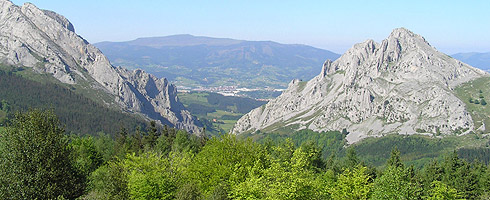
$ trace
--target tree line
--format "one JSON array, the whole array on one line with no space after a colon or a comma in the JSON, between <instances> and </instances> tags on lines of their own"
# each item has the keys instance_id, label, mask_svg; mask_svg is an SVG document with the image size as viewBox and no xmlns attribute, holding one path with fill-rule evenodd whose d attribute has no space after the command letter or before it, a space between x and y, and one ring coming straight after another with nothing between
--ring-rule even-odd
<instances>
[{"instance_id":1,"label":"tree line","mask_svg":"<svg viewBox=\"0 0 490 200\"><path fill-rule=\"evenodd\" d=\"M28 112L16 114L0 136L0 198L5 199L486 199L490 198L490 167L478 161L470 162L460 158L456 152L445 155L442 160L433 160L420 169L405 165L400 158L400 150L393 148L383 167L376 168L361 162L354 148L347 148L344 156L331 156L324 160L322 155L325 151L314 141L307 141L297 145L290 139L260 143L247 139L238 139L234 136L225 134L218 137L209 138L191 135L183 131L165 127L161 128L152 123L145 128L132 131L122 128L112 138L109 134L100 133L95 136L67 135L56 115L52 111L32 110Z\"/></svg>"}]
</instances>

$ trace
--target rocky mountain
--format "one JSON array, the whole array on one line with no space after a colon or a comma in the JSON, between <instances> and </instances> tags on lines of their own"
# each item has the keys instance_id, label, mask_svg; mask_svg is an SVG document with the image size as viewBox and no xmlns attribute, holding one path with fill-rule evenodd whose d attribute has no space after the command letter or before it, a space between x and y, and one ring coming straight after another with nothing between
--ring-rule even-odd
<instances>
[{"instance_id":1,"label":"rocky mountain","mask_svg":"<svg viewBox=\"0 0 490 200\"><path fill-rule=\"evenodd\" d=\"M477 67L484 70L490 70L490 52L484 53L470 52L472 53L459 53L451 55L452 57L468 64L472 66Z\"/></svg>"},{"instance_id":2,"label":"rocky mountain","mask_svg":"<svg viewBox=\"0 0 490 200\"><path fill-rule=\"evenodd\" d=\"M253 110L239 119L232 130L233 134L277 131L286 127L293 130L306 129L317 131L340 130L346 129L348 143L354 143L365 137L376 137L394 133L403 134L421 134L442 135L458 133L463 134L478 129L474 125L473 120L463 101L455 95L454 89L463 83L489 75L481 70L474 68L438 51L427 42L422 36L415 34L404 28L397 28L391 33L388 38L379 43L369 40L355 45L338 59L334 62L328 60L324 63L320 74L309 81L305 82L294 80L289 84L288 88L282 95L263 106Z\"/></svg>"},{"instance_id":3,"label":"rocky mountain","mask_svg":"<svg viewBox=\"0 0 490 200\"><path fill-rule=\"evenodd\" d=\"M184 35L174 35L163 37L140 38L132 41L122 42L104 42L94 44L109 58L112 64L131 69L140 68L158 76L166 76L177 85L190 87L207 86L239 85L245 87L262 87L267 86L277 88L285 88L290 80L297 78L308 80L315 76L326 58L334 60L341 56L332 52L304 45L295 45L281 44L269 41L251 41Z\"/></svg>"},{"instance_id":4,"label":"rocky mountain","mask_svg":"<svg viewBox=\"0 0 490 200\"><path fill-rule=\"evenodd\" d=\"M0 0L0 63L8 65L27 67L39 73L50 74L62 83L80 88L92 95L105 96L109 98L96 97L106 105L118 107L127 112L140 114L150 119L157 120L163 123L193 132L198 132L196 121L178 100L175 86L170 84L166 78L159 79L141 70L130 71L125 69L113 67L105 56L94 46L75 33L74 26L64 17L54 12L40 9L29 3L18 6L7 0Z\"/></svg>"}]
</instances>

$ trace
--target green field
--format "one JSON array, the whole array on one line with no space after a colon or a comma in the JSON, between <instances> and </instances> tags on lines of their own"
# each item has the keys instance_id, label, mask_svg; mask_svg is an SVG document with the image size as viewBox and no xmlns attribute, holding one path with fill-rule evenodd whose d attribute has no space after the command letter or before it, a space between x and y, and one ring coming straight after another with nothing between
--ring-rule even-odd
<instances>
[{"instance_id":1,"label":"green field","mask_svg":"<svg viewBox=\"0 0 490 200\"><path fill-rule=\"evenodd\" d=\"M189 93L178 93L179 100L183 103L186 108L202 122L205 124L208 133L215 135L221 133L228 133L239 118L249 111L266 103L263 101L258 101L250 98L225 96L216 93L200 92L193 92Z\"/></svg>"}]
</instances>

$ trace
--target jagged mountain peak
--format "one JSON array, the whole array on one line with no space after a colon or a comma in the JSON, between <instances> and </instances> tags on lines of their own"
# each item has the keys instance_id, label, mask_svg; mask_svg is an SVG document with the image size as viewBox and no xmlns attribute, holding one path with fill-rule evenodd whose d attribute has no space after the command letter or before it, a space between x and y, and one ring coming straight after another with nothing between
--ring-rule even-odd
<instances>
[{"instance_id":1,"label":"jagged mountain peak","mask_svg":"<svg viewBox=\"0 0 490 200\"><path fill-rule=\"evenodd\" d=\"M401 28L396 28L392 30L392 31L388 37L389 38L404 38L417 37L421 37L421 36L414 33L408 29L403 27L399 27Z\"/></svg>"},{"instance_id":2,"label":"jagged mountain peak","mask_svg":"<svg viewBox=\"0 0 490 200\"><path fill-rule=\"evenodd\" d=\"M401 27L402 28L398 28L394 29L386 39L388 41L397 41L401 43L410 44L417 43L431 46L430 45L425 39L425 38L418 34L416 34L408 29Z\"/></svg>"},{"instance_id":3,"label":"jagged mountain peak","mask_svg":"<svg viewBox=\"0 0 490 200\"><path fill-rule=\"evenodd\" d=\"M8 4L9 6L16 5L13 3L9 0L0 0L0 3L3 4Z\"/></svg>"},{"instance_id":4,"label":"jagged mountain peak","mask_svg":"<svg viewBox=\"0 0 490 200\"><path fill-rule=\"evenodd\" d=\"M430 74L424 78L429 79L446 85L452 88L461 83L467 81L471 76L464 78L467 73L474 75L477 74L485 74L480 69L473 68L438 51L433 47L421 36L412 32L405 28L397 28L385 39L380 44L372 40L367 40L361 43L356 44L339 58L336 62L324 66L321 75L324 76L337 73L340 71L346 75L347 80L343 81L347 84L352 84L361 77L366 75L372 78L377 78L388 75L395 76L388 79L393 80L425 79L417 76L421 74Z\"/></svg>"},{"instance_id":5,"label":"jagged mountain peak","mask_svg":"<svg viewBox=\"0 0 490 200\"><path fill-rule=\"evenodd\" d=\"M159 79L143 71L130 71L119 68L113 67L108 60L98 49L76 34L73 25L63 16L51 11L39 9L35 5L27 3L20 7L15 5L11 1L0 0L0 63L5 64L32 68L35 72L50 74L55 78L64 83L80 85L95 93L103 93L113 98L109 103L105 98L100 98L101 103L118 106L125 111L140 114L150 119L179 128L185 129L191 132L198 133L200 129L196 125L197 120L186 110L176 97L176 88L165 79Z\"/></svg>"},{"instance_id":6,"label":"jagged mountain peak","mask_svg":"<svg viewBox=\"0 0 490 200\"><path fill-rule=\"evenodd\" d=\"M421 36L413 33L405 28L397 28L387 38L380 43L369 40L355 45L334 62L327 60L324 64L321 72L318 76L307 82L292 81L286 91L279 97L271 101L263 107L258 108L243 116L236 124L232 130L236 134L245 132L252 133L258 130L274 131L278 128L289 127L295 130L300 129L309 129L317 131L339 130L346 129L351 133L346 137L351 144L365 137L386 135L390 133L411 134L422 132L427 134L434 133L450 134L457 130L463 130L470 131L475 129L472 119L465 107L463 102L454 95L453 89L460 84L487 75L485 72L460 62L436 50Z\"/></svg>"},{"instance_id":7,"label":"jagged mountain peak","mask_svg":"<svg viewBox=\"0 0 490 200\"><path fill-rule=\"evenodd\" d=\"M395 52L399 54L403 51L407 51L423 49L424 51L431 50L437 51L420 35L416 34L409 30L405 28L398 28L393 30L387 39L383 40L382 45L384 47L383 51L391 51Z\"/></svg>"}]
</instances>

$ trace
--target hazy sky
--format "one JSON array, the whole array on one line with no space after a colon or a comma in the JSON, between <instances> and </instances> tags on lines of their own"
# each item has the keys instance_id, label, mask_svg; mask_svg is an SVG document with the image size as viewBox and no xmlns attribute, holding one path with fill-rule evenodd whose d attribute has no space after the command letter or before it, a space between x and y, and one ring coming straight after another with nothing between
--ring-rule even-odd
<instances>
[{"instance_id":1,"label":"hazy sky","mask_svg":"<svg viewBox=\"0 0 490 200\"><path fill-rule=\"evenodd\" d=\"M391 30L398 27L405 27L423 36L436 48L448 54L459 52L490 52L490 0L467 0L463 1L437 0L418 0L400 1L396 0L376 1L361 0L355 1L344 0L330 1L325 0L311 1L263 0L219 0L120 0L116 1L100 0L85 0L81 1L63 0L13 0L14 4L21 5L25 2L31 2L43 9L52 10L65 16L74 24L77 33L92 43L104 41L123 41L135 39L139 37L160 36L179 34L190 34L202 36L220 37L249 40L268 40L284 43L306 44L340 53L342 53L356 43L369 39L379 42L390 34Z\"/></svg>"}]
</instances>

